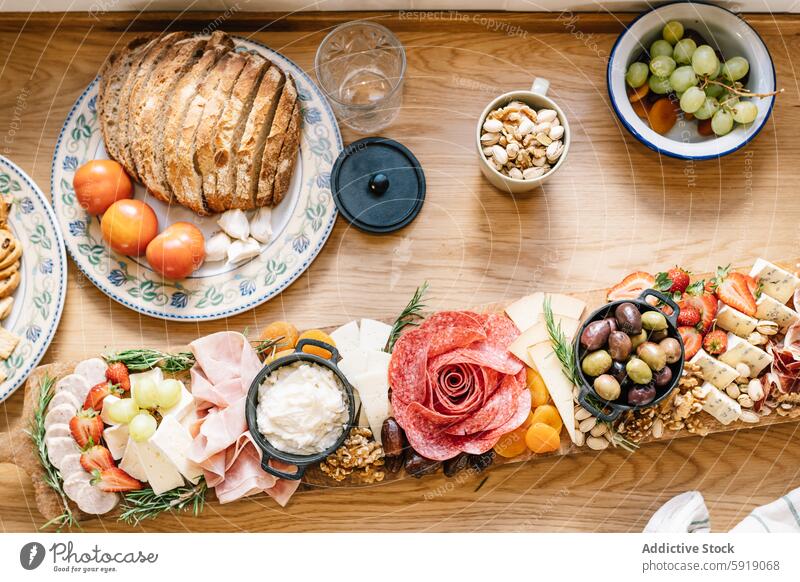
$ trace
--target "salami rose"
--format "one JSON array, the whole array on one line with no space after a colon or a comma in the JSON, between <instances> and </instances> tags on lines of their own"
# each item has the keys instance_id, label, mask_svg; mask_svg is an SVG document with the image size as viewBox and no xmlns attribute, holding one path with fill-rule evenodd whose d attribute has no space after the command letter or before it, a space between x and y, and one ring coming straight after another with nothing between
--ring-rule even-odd
<instances>
[{"instance_id":1,"label":"salami rose","mask_svg":"<svg viewBox=\"0 0 800 582\"><path fill-rule=\"evenodd\" d=\"M517 428L526 420L531 408L531 398L525 382L526 372L523 364L506 349L520 333L515 326L505 315L467 312L440 312L430 317L420 326L402 335L395 344L389 368L389 379L392 390L391 399L396 420L405 431L410 444L418 453L432 460L443 461L462 453L481 454L492 448L501 436Z\"/></svg>"}]
</instances>

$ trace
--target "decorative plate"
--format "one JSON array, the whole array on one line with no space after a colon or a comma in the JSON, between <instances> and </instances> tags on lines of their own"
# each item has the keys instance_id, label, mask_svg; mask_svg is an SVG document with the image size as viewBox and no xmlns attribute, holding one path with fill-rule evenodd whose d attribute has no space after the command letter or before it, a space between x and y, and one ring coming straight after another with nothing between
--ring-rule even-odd
<instances>
[{"instance_id":1,"label":"decorative plate","mask_svg":"<svg viewBox=\"0 0 800 582\"><path fill-rule=\"evenodd\" d=\"M0 364L7 378L0 385L0 403L9 397L24 381L41 360L55 333L61 317L65 299L67 267L64 243L59 230L54 212L45 196L35 183L18 167L5 157L0 156L0 194L11 201L8 222L8 227L23 246L21 261L21 282L13 295L14 301L11 313L2 323L3 327L20 338L20 342L8 359Z\"/></svg>"},{"instance_id":2,"label":"decorative plate","mask_svg":"<svg viewBox=\"0 0 800 582\"><path fill-rule=\"evenodd\" d=\"M111 251L102 239L99 218L91 216L77 203L72 186L75 170L87 161L108 158L104 148L96 106L98 79L94 80L78 99L66 119L55 149L51 173L51 188L56 215L64 235L67 249L78 267L100 290L116 301L143 314L168 320L211 320L235 315L265 302L278 294L303 273L323 247L335 222L337 211L330 192L330 171L343 145L334 115L322 93L305 73L286 57L254 41L236 38L237 50L259 53L280 67L294 78L302 105L303 126L298 160L287 197L272 212L273 239L258 256L243 264L207 263L189 277L175 282L165 281L150 268L145 258L124 256ZM200 227L206 237L219 230L216 216L201 217L182 207L169 206L151 198L140 184L136 184L134 198L145 199L157 213L160 228L180 220L190 221Z\"/></svg>"}]
</instances>

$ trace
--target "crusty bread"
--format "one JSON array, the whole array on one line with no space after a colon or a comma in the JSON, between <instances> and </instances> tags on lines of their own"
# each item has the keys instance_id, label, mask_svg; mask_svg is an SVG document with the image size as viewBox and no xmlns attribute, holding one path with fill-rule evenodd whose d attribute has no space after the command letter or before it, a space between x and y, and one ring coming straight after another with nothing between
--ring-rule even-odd
<instances>
[{"instance_id":1,"label":"crusty bread","mask_svg":"<svg viewBox=\"0 0 800 582\"><path fill-rule=\"evenodd\" d=\"M226 59L219 83L205 105L202 118L198 126L195 144L195 166L200 175L202 196L204 207L211 211L221 211L225 208L218 204L215 196L216 172L216 166L214 160L214 139L221 116L243 69L248 60L245 55L238 53L231 53Z\"/></svg>"},{"instance_id":2,"label":"crusty bread","mask_svg":"<svg viewBox=\"0 0 800 582\"><path fill-rule=\"evenodd\" d=\"M165 202L169 202L169 192L164 192L156 173L156 149L161 146L165 121L164 112L169 101L167 97L171 94L182 77L203 54L206 41L198 38L192 38L178 42L171 48L153 71L150 81L145 89L146 94L141 101L138 111L134 111L131 120L133 129L131 151L136 170L143 184L155 197Z\"/></svg>"},{"instance_id":3,"label":"crusty bread","mask_svg":"<svg viewBox=\"0 0 800 582\"><path fill-rule=\"evenodd\" d=\"M299 99L295 103L294 109L289 126L287 130L276 171L273 187L273 191L269 203L272 207L278 205L283 199L288 191L291 179L299 151L302 119L301 110L301 103Z\"/></svg>"},{"instance_id":4,"label":"crusty bread","mask_svg":"<svg viewBox=\"0 0 800 582\"><path fill-rule=\"evenodd\" d=\"M258 179L264 148L269 131L278 106L279 99L285 80L284 73L274 64L265 74L248 117L240 142L236 151L236 194L233 204L234 208L251 209L255 207Z\"/></svg>"},{"instance_id":5,"label":"crusty bread","mask_svg":"<svg viewBox=\"0 0 800 582\"><path fill-rule=\"evenodd\" d=\"M175 160L178 156L178 150L182 134L181 130L190 104L193 100L201 83L208 73L225 54L232 50L233 44L227 36L221 37L216 32L208 42L207 50L186 75L182 77L175 88L164 113L165 122L161 145L155 149L155 184L150 185L151 191L171 199L173 193L172 178L169 168L175 168Z\"/></svg>"},{"instance_id":6,"label":"crusty bread","mask_svg":"<svg viewBox=\"0 0 800 582\"><path fill-rule=\"evenodd\" d=\"M203 190L209 207L212 211L220 212L231 208L235 193L235 154L263 76L269 66L267 61L256 55L248 55L247 62L220 117L213 143L213 150L215 172L204 175Z\"/></svg>"},{"instance_id":7,"label":"crusty bread","mask_svg":"<svg viewBox=\"0 0 800 582\"><path fill-rule=\"evenodd\" d=\"M293 115L297 98L296 88L292 79L287 77L266 142L258 177L258 185L255 206L263 206L272 205L273 186L281 153Z\"/></svg>"}]
</instances>

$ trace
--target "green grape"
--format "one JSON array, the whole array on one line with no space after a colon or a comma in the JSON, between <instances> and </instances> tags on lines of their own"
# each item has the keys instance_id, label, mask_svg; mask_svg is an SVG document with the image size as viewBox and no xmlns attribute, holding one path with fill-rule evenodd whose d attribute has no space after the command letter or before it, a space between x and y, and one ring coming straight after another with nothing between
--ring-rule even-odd
<instances>
[{"instance_id":1,"label":"green grape","mask_svg":"<svg viewBox=\"0 0 800 582\"><path fill-rule=\"evenodd\" d=\"M684 27L679 21L670 21L663 27L662 34L663 38L672 45L675 45L678 41L682 39L684 32Z\"/></svg>"},{"instance_id":2,"label":"green grape","mask_svg":"<svg viewBox=\"0 0 800 582\"><path fill-rule=\"evenodd\" d=\"M713 115L711 122L711 126L714 133L718 136L723 136L727 134L732 130L734 121L732 115L726 111L720 110Z\"/></svg>"},{"instance_id":3,"label":"green grape","mask_svg":"<svg viewBox=\"0 0 800 582\"><path fill-rule=\"evenodd\" d=\"M179 381L174 379L166 379L157 385L156 392L156 399L159 407L163 409L169 409L176 405L181 398L183 384Z\"/></svg>"},{"instance_id":4,"label":"green grape","mask_svg":"<svg viewBox=\"0 0 800 582\"><path fill-rule=\"evenodd\" d=\"M139 412L139 408L136 403L132 398L126 398L115 401L110 404L108 412L109 420L117 424L128 424Z\"/></svg>"},{"instance_id":5,"label":"green grape","mask_svg":"<svg viewBox=\"0 0 800 582\"><path fill-rule=\"evenodd\" d=\"M692 56L695 51L697 46L694 40L690 38L684 38L677 42L672 53L672 57L677 63L682 65L691 63Z\"/></svg>"},{"instance_id":6,"label":"green grape","mask_svg":"<svg viewBox=\"0 0 800 582\"><path fill-rule=\"evenodd\" d=\"M731 110L734 121L741 124L749 124L756 120L758 113L758 107L751 101L740 101L733 106Z\"/></svg>"},{"instance_id":7,"label":"green grape","mask_svg":"<svg viewBox=\"0 0 800 582\"><path fill-rule=\"evenodd\" d=\"M723 86L714 84L708 84L705 88L705 94L709 97L713 97L718 99L725 93L725 89Z\"/></svg>"},{"instance_id":8,"label":"green grape","mask_svg":"<svg viewBox=\"0 0 800 582\"><path fill-rule=\"evenodd\" d=\"M668 78L661 77L655 76L651 76L648 80L650 90L657 94L665 94L670 92L671 86Z\"/></svg>"},{"instance_id":9,"label":"green grape","mask_svg":"<svg viewBox=\"0 0 800 582\"><path fill-rule=\"evenodd\" d=\"M736 56L725 62L721 70L721 74L727 79L731 81L737 81L746 76L749 71L749 62L744 57Z\"/></svg>"},{"instance_id":10,"label":"green grape","mask_svg":"<svg viewBox=\"0 0 800 582\"><path fill-rule=\"evenodd\" d=\"M650 63L650 71L655 75L661 77L669 77L675 69L676 65L675 61L669 56L659 56L652 59Z\"/></svg>"},{"instance_id":11,"label":"green grape","mask_svg":"<svg viewBox=\"0 0 800 582\"><path fill-rule=\"evenodd\" d=\"M719 61L713 49L707 45L702 45L696 49L692 55L691 63L694 70L698 75L711 75L716 73Z\"/></svg>"},{"instance_id":12,"label":"green grape","mask_svg":"<svg viewBox=\"0 0 800 582\"><path fill-rule=\"evenodd\" d=\"M685 91L690 87L697 85L698 79L691 66L683 66L675 69L673 73L670 76L670 85L675 91L681 93Z\"/></svg>"},{"instance_id":13,"label":"green grape","mask_svg":"<svg viewBox=\"0 0 800 582\"><path fill-rule=\"evenodd\" d=\"M739 96L733 93L727 92L729 91L724 91L718 99L720 106L724 106L729 108L739 102Z\"/></svg>"},{"instance_id":14,"label":"green grape","mask_svg":"<svg viewBox=\"0 0 800 582\"><path fill-rule=\"evenodd\" d=\"M132 418L129 424L129 434L132 439L137 442L142 442L148 440L155 432L157 428L157 421L153 416L146 412L141 412Z\"/></svg>"},{"instance_id":15,"label":"green grape","mask_svg":"<svg viewBox=\"0 0 800 582\"><path fill-rule=\"evenodd\" d=\"M656 41L652 44L650 48L649 55L651 60L659 56L671 56L673 52L672 46L669 42L660 39Z\"/></svg>"},{"instance_id":16,"label":"green grape","mask_svg":"<svg viewBox=\"0 0 800 582\"><path fill-rule=\"evenodd\" d=\"M134 399L139 407L145 409L155 408L158 404L157 399L157 387L154 381L150 379L143 379L134 385L132 390Z\"/></svg>"},{"instance_id":17,"label":"green grape","mask_svg":"<svg viewBox=\"0 0 800 582\"><path fill-rule=\"evenodd\" d=\"M633 88L639 88L647 82L649 71L647 64L640 62L634 62L629 67L626 74L626 80L629 86Z\"/></svg>"},{"instance_id":18,"label":"green grape","mask_svg":"<svg viewBox=\"0 0 800 582\"><path fill-rule=\"evenodd\" d=\"M682 110L687 113L694 113L704 104L706 97L704 92L697 87L689 87L683 94L680 99L680 106Z\"/></svg>"},{"instance_id":19,"label":"green grape","mask_svg":"<svg viewBox=\"0 0 800 582\"><path fill-rule=\"evenodd\" d=\"M694 116L698 119L703 120L711 118L719 109L719 103L716 98L706 97L704 103L694 112Z\"/></svg>"}]
</instances>

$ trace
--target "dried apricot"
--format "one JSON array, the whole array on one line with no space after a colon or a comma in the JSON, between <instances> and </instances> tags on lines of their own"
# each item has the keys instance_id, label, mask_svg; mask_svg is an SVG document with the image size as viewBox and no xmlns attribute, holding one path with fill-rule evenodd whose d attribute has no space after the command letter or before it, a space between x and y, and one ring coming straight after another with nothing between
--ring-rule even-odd
<instances>
[{"instance_id":1,"label":"dried apricot","mask_svg":"<svg viewBox=\"0 0 800 582\"><path fill-rule=\"evenodd\" d=\"M267 356L265 360L265 365L270 363L280 358L290 354L294 353L294 349L286 349L282 350L278 350L265 352Z\"/></svg>"},{"instance_id":2,"label":"dried apricot","mask_svg":"<svg viewBox=\"0 0 800 582\"><path fill-rule=\"evenodd\" d=\"M560 432L563 425L562 420L555 406L546 404L536 408L533 413L532 424L539 422L552 426L556 431Z\"/></svg>"},{"instance_id":3,"label":"dried apricot","mask_svg":"<svg viewBox=\"0 0 800 582\"><path fill-rule=\"evenodd\" d=\"M528 448L535 453L545 453L555 451L560 448L560 438L559 433L556 429L549 425L541 422L537 422L530 426L527 430L525 437L525 441Z\"/></svg>"},{"instance_id":4,"label":"dried apricot","mask_svg":"<svg viewBox=\"0 0 800 582\"><path fill-rule=\"evenodd\" d=\"M335 342L329 335L322 331L317 329L313 329L303 332L298 338L298 342L303 339L311 339L323 342L335 347ZM313 354L328 359L332 357L332 355L328 350L307 344L302 350L306 353Z\"/></svg>"},{"instance_id":5,"label":"dried apricot","mask_svg":"<svg viewBox=\"0 0 800 582\"><path fill-rule=\"evenodd\" d=\"M529 427L534 421L533 411L529 412L528 416L521 426L525 428Z\"/></svg>"},{"instance_id":6,"label":"dried apricot","mask_svg":"<svg viewBox=\"0 0 800 582\"><path fill-rule=\"evenodd\" d=\"M296 345L299 335L297 328L293 324L282 321L275 321L266 326L260 333L259 338L261 341L274 340L278 340L275 346L278 350L292 348Z\"/></svg>"},{"instance_id":7,"label":"dried apricot","mask_svg":"<svg viewBox=\"0 0 800 582\"><path fill-rule=\"evenodd\" d=\"M643 119L647 119L649 114L649 109L647 105L644 100L633 102L632 101L631 106L637 116Z\"/></svg>"},{"instance_id":8,"label":"dried apricot","mask_svg":"<svg viewBox=\"0 0 800 582\"><path fill-rule=\"evenodd\" d=\"M677 109L674 103L668 98L662 98L655 102L650 109L648 114L648 118L651 128L659 134L664 135L670 131L677 121L678 117Z\"/></svg>"},{"instance_id":9,"label":"dried apricot","mask_svg":"<svg viewBox=\"0 0 800 582\"><path fill-rule=\"evenodd\" d=\"M635 103L642 100L648 94L650 89L648 83L644 83L643 85L636 89L628 87L627 92L630 103Z\"/></svg>"},{"instance_id":10,"label":"dried apricot","mask_svg":"<svg viewBox=\"0 0 800 582\"><path fill-rule=\"evenodd\" d=\"M545 384L540 374L534 368L527 368L527 385L532 397L532 409L547 403L549 395Z\"/></svg>"},{"instance_id":11,"label":"dried apricot","mask_svg":"<svg viewBox=\"0 0 800 582\"><path fill-rule=\"evenodd\" d=\"M506 458L513 458L525 452L527 448L526 439L527 427L522 426L500 437L493 450L499 455Z\"/></svg>"}]
</instances>

